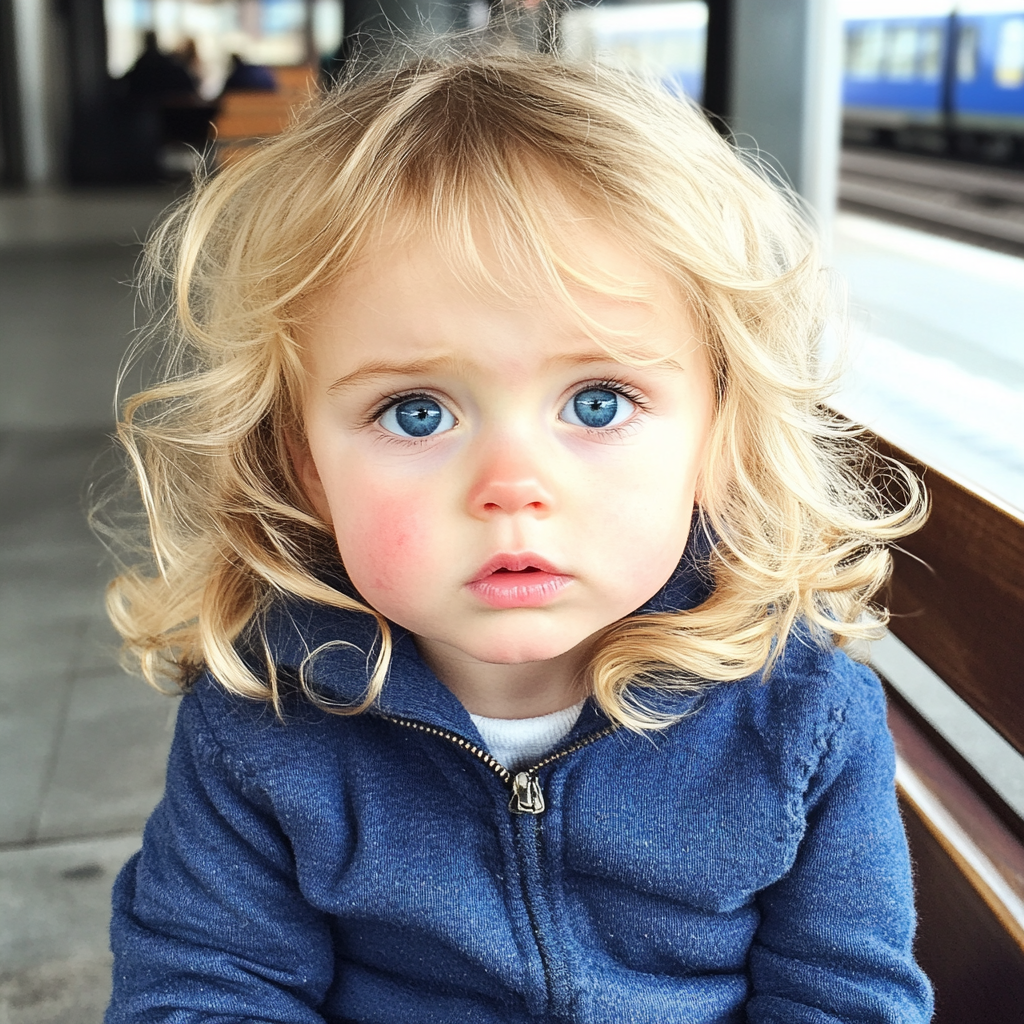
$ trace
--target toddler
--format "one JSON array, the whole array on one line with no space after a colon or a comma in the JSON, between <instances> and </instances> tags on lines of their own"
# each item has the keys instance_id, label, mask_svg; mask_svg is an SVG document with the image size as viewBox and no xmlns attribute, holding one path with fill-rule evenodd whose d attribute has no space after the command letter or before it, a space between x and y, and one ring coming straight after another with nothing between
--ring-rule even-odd
<instances>
[{"instance_id":1,"label":"toddler","mask_svg":"<svg viewBox=\"0 0 1024 1024\"><path fill-rule=\"evenodd\" d=\"M160 382L126 402L120 430L147 506L152 562L125 570L111 587L110 613L146 677L184 691L163 799L114 889L114 992L107 1022L450 1024L553 1022L660 1024L926 1022L931 990L911 956L914 919L909 861L893 788L894 758L879 681L840 649L877 631L885 613L868 603L890 570L886 544L919 525L924 504L918 483L899 465L883 474L851 429L829 412L816 348L835 294L796 206L735 154L692 106L617 73L545 57L498 53L423 60L355 81L320 100L295 125L207 181L150 242L150 269L170 283Z\"/></svg>"}]
</instances>

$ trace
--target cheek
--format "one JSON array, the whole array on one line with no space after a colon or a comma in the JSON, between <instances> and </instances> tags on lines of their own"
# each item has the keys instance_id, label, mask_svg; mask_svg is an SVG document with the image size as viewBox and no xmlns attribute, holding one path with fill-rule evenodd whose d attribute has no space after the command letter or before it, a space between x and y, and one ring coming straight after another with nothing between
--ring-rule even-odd
<instances>
[{"instance_id":1,"label":"cheek","mask_svg":"<svg viewBox=\"0 0 1024 1024\"><path fill-rule=\"evenodd\" d=\"M604 528L613 539L617 538L620 545L627 543L627 536L641 549L657 549L662 543L672 545L688 527L695 497L697 470L697 460L679 446L657 447L643 458L625 462L615 494L608 504Z\"/></svg>"},{"instance_id":2,"label":"cheek","mask_svg":"<svg viewBox=\"0 0 1024 1024\"><path fill-rule=\"evenodd\" d=\"M609 564L621 566L619 584L623 590L626 603L641 604L662 586L675 568L687 542L695 497L696 462L686 450L677 444L654 449L650 457L625 461L617 485L597 516L591 519L590 546L606 554ZM675 472L670 471L674 461Z\"/></svg>"},{"instance_id":3,"label":"cheek","mask_svg":"<svg viewBox=\"0 0 1024 1024\"><path fill-rule=\"evenodd\" d=\"M405 595L418 592L431 572L432 554L429 527L432 517L424 503L409 500L408 492L399 493L368 482L347 491L349 495L358 495L358 500L338 509L334 516L335 533L340 554L352 583L375 608L393 619L405 604Z\"/></svg>"},{"instance_id":4,"label":"cheek","mask_svg":"<svg viewBox=\"0 0 1024 1024\"><path fill-rule=\"evenodd\" d=\"M692 504L684 507L674 503L660 508L636 508L631 516L611 517L607 525L603 547L609 563L618 567L617 585L622 588L626 603L634 607L644 602L664 584L676 567L684 551L689 533Z\"/></svg>"}]
</instances>

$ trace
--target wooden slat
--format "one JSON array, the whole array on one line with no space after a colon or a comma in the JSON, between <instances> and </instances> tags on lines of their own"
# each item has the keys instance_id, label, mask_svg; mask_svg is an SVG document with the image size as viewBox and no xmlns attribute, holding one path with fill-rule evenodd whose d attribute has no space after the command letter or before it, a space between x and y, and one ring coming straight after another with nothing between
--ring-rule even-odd
<instances>
[{"instance_id":1,"label":"wooden slat","mask_svg":"<svg viewBox=\"0 0 1024 1024\"><path fill-rule=\"evenodd\" d=\"M971 792L976 797L991 810L1006 829L1024 846L1024 819L1020 815L963 754L941 733L922 714L885 676L876 666L886 686L887 698L905 717L909 718L914 728L950 767Z\"/></svg>"},{"instance_id":2,"label":"wooden slat","mask_svg":"<svg viewBox=\"0 0 1024 1024\"><path fill-rule=\"evenodd\" d=\"M239 91L225 94L220 101L220 113L231 116L261 113L269 110L287 112L291 110L295 101L294 93L284 94L276 92L258 91Z\"/></svg>"},{"instance_id":3,"label":"wooden slat","mask_svg":"<svg viewBox=\"0 0 1024 1024\"><path fill-rule=\"evenodd\" d=\"M1024 1024L1024 848L899 708L890 701L889 720L899 755L897 782L914 865L919 921L916 954L936 988L936 1024Z\"/></svg>"},{"instance_id":4,"label":"wooden slat","mask_svg":"<svg viewBox=\"0 0 1024 1024\"><path fill-rule=\"evenodd\" d=\"M915 809L902 805L915 868L919 926L915 951L921 966L932 981L936 992L936 1012L932 1024L1024 1024L1024 960L1010 937L999 926L955 864L916 813Z\"/></svg>"},{"instance_id":5,"label":"wooden slat","mask_svg":"<svg viewBox=\"0 0 1024 1024\"><path fill-rule=\"evenodd\" d=\"M298 65L296 66L280 66L273 68L273 73L280 90L284 92L294 91L312 95L318 87L316 70L310 65Z\"/></svg>"},{"instance_id":6,"label":"wooden slat","mask_svg":"<svg viewBox=\"0 0 1024 1024\"><path fill-rule=\"evenodd\" d=\"M939 804L948 819L947 824L933 819L929 827L942 833L941 840L949 855L958 860L964 873L978 875L974 884L1008 931L1015 934L1024 958L1024 846L968 783L929 741L899 705L890 698L888 718L898 754L905 766L913 773L916 783ZM957 845L962 840L965 851L972 844L985 863L980 869L969 863L973 854L958 849ZM919 800L904 786L904 797L919 804L919 814L928 818L927 800ZM961 834L959 838L950 834L954 826Z\"/></svg>"},{"instance_id":7,"label":"wooden slat","mask_svg":"<svg viewBox=\"0 0 1024 1024\"><path fill-rule=\"evenodd\" d=\"M243 91L227 93L221 99L219 112L215 122L220 164L224 165L238 156L234 142L275 135L287 126L295 109L306 103L317 88L315 71L307 66L273 68L273 72L278 85L277 91Z\"/></svg>"},{"instance_id":8,"label":"wooden slat","mask_svg":"<svg viewBox=\"0 0 1024 1024\"><path fill-rule=\"evenodd\" d=\"M220 114L216 120L217 138L225 141L237 139L267 136L279 133L288 123L291 113L290 108L284 108L239 114Z\"/></svg>"},{"instance_id":9,"label":"wooden slat","mask_svg":"<svg viewBox=\"0 0 1024 1024\"><path fill-rule=\"evenodd\" d=\"M932 510L924 529L901 542L902 552L897 550L889 604L892 611L891 631L1023 754L1024 750L1024 523L935 471L921 466L913 458L878 439L879 449L900 459L922 473L931 496Z\"/></svg>"}]
</instances>

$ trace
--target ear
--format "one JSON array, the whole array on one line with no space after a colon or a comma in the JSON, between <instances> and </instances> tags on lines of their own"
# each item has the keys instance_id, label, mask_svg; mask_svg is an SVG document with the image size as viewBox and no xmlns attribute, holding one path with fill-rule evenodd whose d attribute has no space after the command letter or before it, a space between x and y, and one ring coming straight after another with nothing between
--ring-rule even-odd
<instances>
[{"instance_id":1,"label":"ear","mask_svg":"<svg viewBox=\"0 0 1024 1024\"><path fill-rule=\"evenodd\" d=\"M710 447L709 441L706 441L704 450L696 478L695 483L694 506L696 508L705 504L706 488L706 483L705 479Z\"/></svg>"},{"instance_id":2,"label":"ear","mask_svg":"<svg viewBox=\"0 0 1024 1024\"><path fill-rule=\"evenodd\" d=\"M306 438L299 439L290 431L285 431L285 444L294 473L307 499L324 522L329 525L333 525L328 499Z\"/></svg>"},{"instance_id":3,"label":"ear","mask_svg":"<svg viewBox=\"0 0 1024 1024\"><path fill-rule=\"evenodd\" d=\"M695 482L694 509L696 509L704 503L705 492L704 479L704 473L702 468Z\"/></svg>"}]
</instances>

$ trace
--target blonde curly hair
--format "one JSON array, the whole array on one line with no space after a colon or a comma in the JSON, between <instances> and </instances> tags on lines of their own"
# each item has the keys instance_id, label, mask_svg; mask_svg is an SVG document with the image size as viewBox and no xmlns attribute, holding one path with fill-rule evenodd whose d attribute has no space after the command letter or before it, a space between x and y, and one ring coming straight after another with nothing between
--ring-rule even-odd
<instances>
[{"instance_id":1,"label":"blonde curly hair","mask_svg":"<svg viewBox=\"0 0 1024 1024\"><path fill-rule=\"evenodd\" d=\"M718 135L698 109L622 73L541 55L499 52L424 59L358 78L312 102L287 130L204 182L160 227L147 245L147 280L167 299L143 341L162 345L158 383L125 401L118 434L137 475L148 518L150 561L124 569L110 586L107 607L131 657L154 686L169 678L183 686L203 667L231 692L280 704L279 681L268 650L265 672L253 673L234 642L282 593L374 616L381 637L362 703L343 712L365 711L383 687L390 656L390 626L378 612L327 583L323 567L339 561L332 534L305 497L288 456L286 437L301 437L303 371L299 338L317 293L345 274L374 244L385 223L429 234L458 268L487 276L473 242L481 220L507 260L557 286L571 304L568 282L588 281L587 270L551 235L555 207L583 210L612 238L677 285L696 315L717 383L717 406L704 471L699 524L711 538L712 594L693 610L630 616L603 631L589 664L588 689L612 721L636 730L661 727L667 720L644 705L644 689L739 679L770 666L798 620L841 645L876 634L887 615L870 601L890 573L889 543L918 527L926 511L923 489L908 469L880 458L825 404L831 384L818 358L821 333L838 311L837 292L798 204Z\"/></svg>"}]
</instances>

